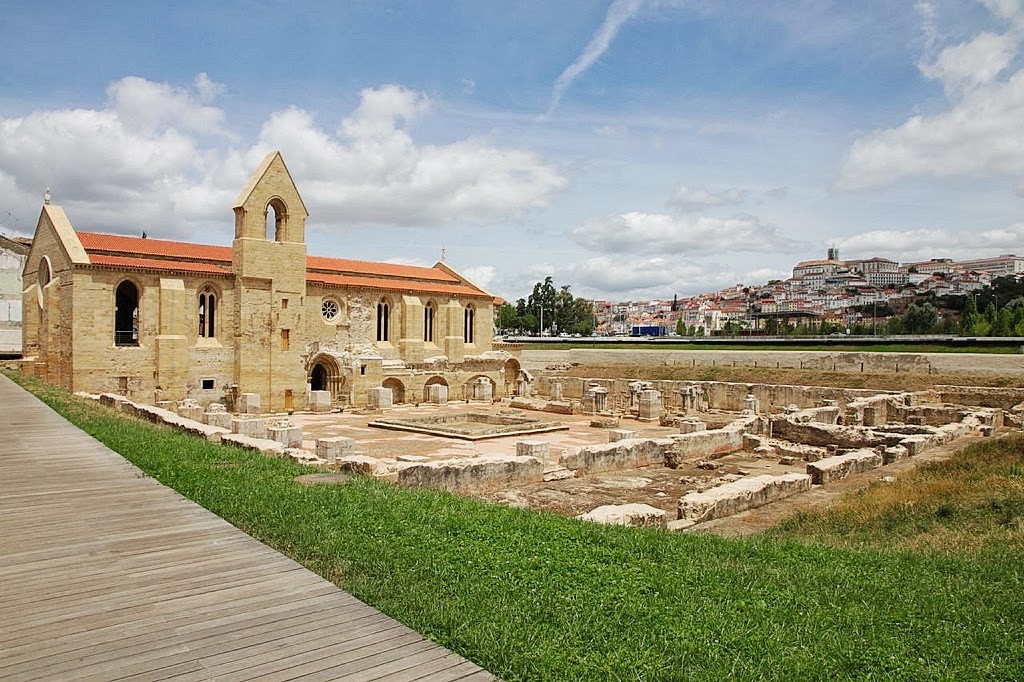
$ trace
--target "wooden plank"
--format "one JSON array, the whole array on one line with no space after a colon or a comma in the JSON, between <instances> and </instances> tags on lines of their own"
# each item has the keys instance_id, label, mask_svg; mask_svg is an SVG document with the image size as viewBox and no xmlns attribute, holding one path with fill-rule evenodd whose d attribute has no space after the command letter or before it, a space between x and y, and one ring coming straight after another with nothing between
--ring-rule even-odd
<instances>
[{"instance_id":1,"label":"wooden plank","mask_svg":"<svg viewBox=\"0 0 1024 682\"><path fill-rule=\"evenodd\" d=\"M494 679L488 673L380 613L151 479L104 446L82 433L7 379L0 376L0 431L9 434L0 462L0 678L25 680L228 679L363 676L359 679Z\"/></svg>"}]
</instances>

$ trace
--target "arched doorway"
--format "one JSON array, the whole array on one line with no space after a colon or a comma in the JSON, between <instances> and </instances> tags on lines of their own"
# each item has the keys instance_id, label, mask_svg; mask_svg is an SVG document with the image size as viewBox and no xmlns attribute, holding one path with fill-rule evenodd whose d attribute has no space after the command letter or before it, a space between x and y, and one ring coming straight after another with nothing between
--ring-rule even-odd
<instances>
[{"instance_id":1,"label":"arched doorway","mask_svg":"<svg viewBox=\"0 0 1024 682\"><path fill-rule=\"evenodd\" d=\"M385 388L390 389L392 393L392 403L396 405L405 403L405 386L401 381L395 378L387 378L382 383L382 387Z\"/></svg>"},{"instance_id":2,"label":"arched doorway","mask_svg":"<svg viewBox=\"0 0 1024 682\"><path fill-rule=\"evenodd\" d=\"M320 353L311 359L307 377L311 391L330 391L332 402L348 399L345 389L345 377L342 372L340 364L335 357L327 353Z\"/></svg>"}]
</instances>

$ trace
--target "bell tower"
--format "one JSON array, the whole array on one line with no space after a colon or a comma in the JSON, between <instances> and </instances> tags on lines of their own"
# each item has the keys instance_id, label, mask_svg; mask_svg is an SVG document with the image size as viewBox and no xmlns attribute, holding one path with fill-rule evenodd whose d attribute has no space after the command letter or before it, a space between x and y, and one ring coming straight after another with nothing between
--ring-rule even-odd
<instances>
[{"instance_id":1,"label":"bell tower","mask_svg":"<svg viewBox=\"0 0 1024 682\"><path fill-rule=\"evenodd\" d=\"M263 412L275 412L305 408L306 378L301 355L305 346L303 313L306 293L306 251L304 239L304 226L308 213L280 152L274 151L265 158L238 197L233 207L235 218L235 237L233 243L233 268L236 279L236 311L235 376L240 392L260 393Z\"/></svg>"}]
</instances>

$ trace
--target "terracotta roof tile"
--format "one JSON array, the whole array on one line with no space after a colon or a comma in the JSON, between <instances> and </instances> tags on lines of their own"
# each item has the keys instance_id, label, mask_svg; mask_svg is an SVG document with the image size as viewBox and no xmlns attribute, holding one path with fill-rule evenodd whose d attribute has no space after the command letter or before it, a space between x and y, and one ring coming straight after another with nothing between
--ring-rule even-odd
<instances>
[{"instance_id":1,"label":"terracotta roof tile","mask_svg":"<svg viewBox=\"0 0 1024 682\"><path fill-rule=\"evenodd\" d=\"M367 277L361 276L318 273L307 273L307 280L314 283L359 288L373 288L385 290L404 291L410 288L408 280ZM450 294L474 297L485 297L493 300L493 297L471 286L459 284L415 282L415 290L439 294Z\"/></svg>"},{"instance_id":2,"label":"terracotta roof tile","mask_svg":"<svg viewBox=\"0 0 1024 682\"><path fill-rule=\"evenodd\" d=\"M89 232L76 232L93 264L215 274L231 274L232 247L206 245L184 242ZM397 290L413 289L425 292L491 298L489 294L471 285L461 283L457 277L439 268L372 262L307 255L307 281L332 285ZM217 263L224 263L230 267L222 267Z\"/></svg>"},{"instance_id":3,"label":"terracotta roof tile","mask_svg":"<svg viewBox=\"0 0 1024 682\"><path fill-rule=\"evenodd\" d=\"M232 247L216 246L165 240L86 232L76 232L84 248L91 256L94 251L173 258L207 260L225 262L232 262Z\"/></svg>"},{"instance_id":4,"label":"terracotta roof tile","mask_svg":"<svg viewBox=\"0 0 1024 682\"><path fill-rule=\"evenodd\" d=\"M307 256L307 266L309 270L360 275L371 275L411 279L418 279L441 282L458 283L458 279L445 271L435 268L386 263L372 262L316 256Z\"/></svg>"},{"instance_id":5,"label":"terracotta roof tile","mask_svg":"<svg viewBox=\"0 0 1024 682\"><path fill-rule=\"evenodd\" d=\"M103 266L109 266L167 271L184 272L224 275L231 275L232 271L228 268L208 263L142 258L126 256L113 256L102 254L90 254L90 261L92 265Z\"/></svg>"}]
</instances>

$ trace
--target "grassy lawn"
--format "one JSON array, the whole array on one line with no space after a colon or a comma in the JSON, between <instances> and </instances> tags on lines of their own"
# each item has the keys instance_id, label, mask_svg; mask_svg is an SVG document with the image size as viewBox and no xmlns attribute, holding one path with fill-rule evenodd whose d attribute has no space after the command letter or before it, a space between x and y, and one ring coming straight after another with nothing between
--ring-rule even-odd
<instances>
[{"instance_id":1,"label":"grassy lawn","mask_svg":"<svg viewBox=\"0 0 1024 682\"><path fill-rule=\"evenodd\" d=\"M401 621L508 680L809 679L1024 679L1024 555L1018 529L1015 542L982 542L962 551L950 542L923 552L888 546L885 529L848 543L830 541L862 524L878 524L869 518L821 532L810 517L799 519L775 536L743 541L594 525L546 514L487 505L441 493L403 490L361 477L336 486L302 486L292 479L307 470L296 464L206 442L120 414L17 375L12 376L56 409L152 476ZM1007 456L1003 478L1019 483L1024 464L1019 437ZM959 516L933 513L919 531L932 534ZM1006 507L1007 521L1019 529L1022 508ZM904 533L909 526L896 524L891 532Z\"/></svg>"}]
</instances>

